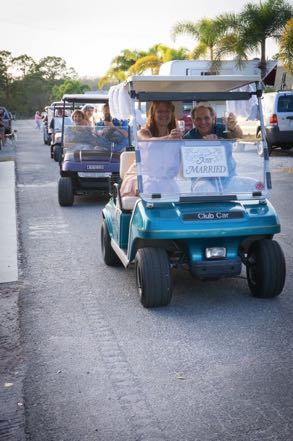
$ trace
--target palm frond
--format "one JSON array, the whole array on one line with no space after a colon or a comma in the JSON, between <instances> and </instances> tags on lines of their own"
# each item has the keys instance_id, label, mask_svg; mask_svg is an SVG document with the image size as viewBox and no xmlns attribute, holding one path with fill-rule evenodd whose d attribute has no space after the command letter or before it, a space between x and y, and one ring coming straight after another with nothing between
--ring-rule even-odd
<instances>
[{"instance_id":1,"label":"palm frond","mask_svg":"<svg viewBox=\"0 0 293 441\"><path fill-rule=\"evenodd\" d=\"M171 37L173 41L175 41L177 36L180 35L188 35L192 37L193 38L198 38L198 32L196 24L190 21L179 21L172 27L171 32Z\"/></svg>"},{"instance_id":2,"label":"palm frond","mask_svg":"<svg viewBox=\"0 0 293 441\"><path fill-rule=\"evenodd\" d=\"M163 60L155 55L148 55L137 60L136 63L131 66L128 72L130 75L133 74L140 74L144 72L144 71L148 69L152 69L153 72L157 73L161 64L162 64Z\"/></svg>"}]
</instances>

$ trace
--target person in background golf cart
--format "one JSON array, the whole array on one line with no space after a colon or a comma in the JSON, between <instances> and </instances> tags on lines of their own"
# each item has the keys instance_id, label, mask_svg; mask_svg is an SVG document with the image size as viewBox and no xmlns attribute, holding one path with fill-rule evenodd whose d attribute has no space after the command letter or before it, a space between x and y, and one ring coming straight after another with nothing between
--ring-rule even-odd
<instances>
[{"instance_id":1,"label":"person in background golf cart","mask_svg":"<svg viewBox=\"0 0 293 441\"><path fill-rule=\"evenodd\" d=\"M82 110L78 109L77 109L72 113L71 117L73 121L76 126L87 126L88 124L85 118L84 112Z\"/></svg>"},{"instance_id":2,"label":"person in background golf cart","mask_svg":"<svg viewBox=\"0 0 293 441\"><path fill-rule=\"evenodd\" d=\"M85 104L82 108L81 110L83 111L85 119L87 123L87 125L92 127L95 125L93 117L94 112L95 108L96 107L90 104Z\"/></svg>"},{"instance_id":3,"label":"person in background golf cart","mask_svg":"<svg viewBox=\"0 0 293 441\"><path fill-rule=\"evenodd\" d=\"M110 112L109 104L108 103L104 103L102 111L103 111L103 119L100 120L97 125L102 126L113 126L112 118Z\"/></svg>"},{"instance_id":4,"label":"person in background golf cart","mask_svg":"<svg viewBox=\"0 0 293 441\"><path fill-rule=\"evenodd\" d=\"M192 109L191 113L191 117L193 122L194 128L192 129L184 135L184 139L200 139L213 140L221 138L225 138L229 139L240 138L243 136L241 128L238 126L236 117L233 113L229 113L227 119L226 124L216 123L216 117L215 112L213 108L210 104L202 102L197 104L197 106Z\"/></svg>"},{"instance_id":5,"label":"person in background golf cart","mask_svg":"<svg viewBox=\"0 0 293 441\"><path fill-rule=\"evenodd\" d=\"M55 118L62 118L64 114L64 117L68 117L67 116L66 110L65 112L63 108L58 108L55 110L55 114L53 118L51 119L49 127L52 130L54 130L60 127L60 123L56 125L58 126L56 127L55 128L56 123L55 125L56 121ZM61 120L57 120L57 122L59 121Z\"/></svg>"},{"instance_id":6,"label":"person in background golf cart","mask_svg":"<svg viewBox=\"0 0 293 441\"><path fill-rule=\"evenodd\" d=\"M112 118L111 114L110 113L110 108L108 103L105 103L102 110L103 112L103 118L102 118L97 122L97 126L112 126L119 127L125 130L128 130L128 122L125 120L120 120L116 118Z\"/></svg>"},{"instance_id":7,"label":"person in background golf cart","mask_svg":"<svg viewBox=\"0 0 293 441\"><path fill-rule=\"evenodd\" d=\"M105 103L103 107L103 118L96 125L98 129L97 134L101 136L105 136L110 142L113 142L120 146L121 149L127 146L129 142L128 139L128 125L127 121L115 119L112 118L110 112L109 104ZM105 128L101 130L101 127Z\"/></svg>"}]
</instances>

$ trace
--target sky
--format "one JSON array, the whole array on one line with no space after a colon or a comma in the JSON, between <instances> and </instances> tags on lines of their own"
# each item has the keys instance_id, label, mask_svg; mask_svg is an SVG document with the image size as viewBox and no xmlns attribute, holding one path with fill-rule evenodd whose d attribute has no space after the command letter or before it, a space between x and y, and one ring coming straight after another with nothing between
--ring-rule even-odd
<instances>
[{"instance_id":1,"label":"sky","mask_svg":"<svg viewBox=\"0 0 293 441\"><path fill-rule=\"evenodd\" d=\"M176 48L183 46L190 50L194 47L195 42L191 37L185 36L178 37L175 42L171 39L170 32L172 27L176 22L188 20L195 22L205 17L214 18L221 13L232 12L240 12L249 0L228 0L224 2L217 0L187 0L175 2L168 0L148 0L144 2L137 0L126 0L122 2L111 0L87 0L83 2L75 0L50 0L46 2L42 2L35 0L8 0L6 13L0 15L0 25L1 31L0 50L7 50L15 57L25 54L32 57L36 62L47 56L54 56L63 58L66 62L67 67L73 67L77 72L79 76L96 77L104 75L110 66L112 59L125 49L136 50L146 50L152 46L159 43ZM278 50L274 42L269 42L267 49L267 57L271 56Z\"/></svg>"}]
</instances>

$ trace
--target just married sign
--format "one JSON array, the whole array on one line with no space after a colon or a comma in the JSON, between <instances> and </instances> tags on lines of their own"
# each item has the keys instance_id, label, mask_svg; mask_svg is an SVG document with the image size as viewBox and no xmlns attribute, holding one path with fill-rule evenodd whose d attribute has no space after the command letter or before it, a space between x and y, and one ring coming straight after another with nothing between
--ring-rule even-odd
<instances>
[{"instance_id":1,"label":"just married sign","mask_svg":"<svg viewBox=\"0 0 293 441\"><path fill-rule=\"evenodd\" d=\"M227 162L226 153L224 145L220 145L216 146L212 145L205 145L204 147L186 146L182 147L181 151L183 166L183 175L185 178L212 177L225 177L229 176Z\"/></svg>"}]
</instances>

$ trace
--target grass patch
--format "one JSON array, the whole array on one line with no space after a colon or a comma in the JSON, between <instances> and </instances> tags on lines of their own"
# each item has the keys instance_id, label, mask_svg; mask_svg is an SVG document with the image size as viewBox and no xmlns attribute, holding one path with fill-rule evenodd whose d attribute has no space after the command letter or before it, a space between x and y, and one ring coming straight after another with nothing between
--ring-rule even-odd
<instances>
[{"instance_id":1,"label":"grass patch","mask_svg":"<svg viewBox=\"0 0 293 441\"><path fill-rule=\"evenodd\" d=\"M0 155L0 162L11 161L15 161L15 157L9 156L1 157Z\"/></svg>"}]
</instances>

